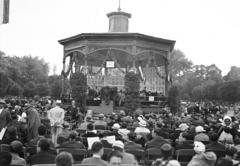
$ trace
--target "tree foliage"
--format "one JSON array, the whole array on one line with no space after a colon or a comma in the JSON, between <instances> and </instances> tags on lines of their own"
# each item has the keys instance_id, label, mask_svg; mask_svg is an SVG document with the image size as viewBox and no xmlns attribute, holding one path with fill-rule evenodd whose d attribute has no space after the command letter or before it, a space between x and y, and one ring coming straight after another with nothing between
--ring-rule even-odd
<instances>
[{"instance_id":1,"label":"tree foliage","mask_svg":"<svg viewBox=\"0 0 240 166\"><path fill-rule=\"evenodd\" d=\"M87 91L87 76L82 73L72 73L70 77L70 83L72 91L72 98L76 101L76 105L80 108L81 112L85 112L86 111L86 107Z\"/></svg>"},{"instance_id":2,"label":"tree foliage","mask_svg":"<svg viewBox=\"0 0 240 166\"><path fill-rule=\"evenodd\" d=\"M0 86L1 92L0 96L9 95L23 95L29 97L34 97L32 96L37 95L44 96L49 95L48 75L49 69L48 65L43 59L39 59L38 57L27 56L21 57L11 56L7 56L2 52L0 52L0 60L1 82Z\"/></svg>"},{"instance_id":3,"label":"tree foliage","mask_svg":"<svg viewBox=\"0 0 240 166\"><path fill-rule=\"evenodd\" d=\"M168 102L172 113L176 114L179 110L180 106L180 97L179 90L177 86L173 86L169 89L168 96Z\"/></svg>"},{"instance_id":4,"label":"tree foliage","mask_svg":"<svg viewBox=\"0 0 240 166\"><path fill-rule=\"evenodd\" d=\"M135 72L127 72L125 76L125 104L124 102L125 111L129 113L130 112L134 112L138 107L139 109L140 103L139 95L140 85L140 79L139 75L134 73Z\"/></svg>"}]
</instances>

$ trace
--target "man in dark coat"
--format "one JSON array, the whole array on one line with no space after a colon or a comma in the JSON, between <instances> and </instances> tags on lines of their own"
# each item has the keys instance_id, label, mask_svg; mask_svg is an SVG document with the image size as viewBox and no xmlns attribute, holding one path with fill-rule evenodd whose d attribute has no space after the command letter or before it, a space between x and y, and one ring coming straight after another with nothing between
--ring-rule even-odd
<instances>
[{"instance_id":1,"label":"man in dark coat","mask_svg":"<svg viewBox=\"0 0 240 166\"><path fill-rule=\"evenodd\" d=\"M225 151L226 148L225 145L219 142L218 143L218 138L219 138L217 133L212 133L210 136L210 143L206 145L206 149L214 150Z\"/></svg>"},{"instance_id":2,"label":"man in dark coat","mask_svg":"<svg viewBox=\"0 0 240 166\"><path fill-rule=\"evenodd\" d=\"M147 142L145 146L146 149L151 148L159 148L159 150L164 143L168 143L169 144L168 140L167 140L163 138L161 129L154 129L154 131L152 133L153 139Z\"/></svg>"},{"instance_id":3,"label":"man in dark coat","mask_svg":"<svg viewBox=\"0 0 240 166\"><path fill-rule=\"evenodd\" d=\"M43 164L53 164L55 163L55 159L56 155L52 154L50 148L50 144L49 140L45 139L41 139L38 144L38 145L40 148L40 152L37 153L37 154L30 156L29 161L30 161L30 165Z\"/></svg>"},{"instance_id":4,"label":"man in dark coat","mask_svg":"<svg viewBox=\"0 0 240 166\"><path fill-rule=\"evenodd\" d=\"M0 100L0 131L5 127L7 127L9 123L10 123L12 119L11 118L10 112L6 109L4 108L5 104L6 104L4 100Z\"/></svg>"}]
</instances>

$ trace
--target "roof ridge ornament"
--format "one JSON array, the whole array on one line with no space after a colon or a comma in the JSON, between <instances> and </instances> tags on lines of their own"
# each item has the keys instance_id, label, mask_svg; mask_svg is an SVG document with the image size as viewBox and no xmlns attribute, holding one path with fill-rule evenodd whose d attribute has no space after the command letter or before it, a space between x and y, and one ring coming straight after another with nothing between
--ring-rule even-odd
<instances>
[{"instance_id":1,"label":"roof ridge ornament","mask_svg":"<svg viewBox=\"0 0 240 166\"><path fill-rule=\"evenodd\" d=\"M119 4L118 9L119 13L121 10L121 0L119 0Z\"/></svg>"}]
</instances>

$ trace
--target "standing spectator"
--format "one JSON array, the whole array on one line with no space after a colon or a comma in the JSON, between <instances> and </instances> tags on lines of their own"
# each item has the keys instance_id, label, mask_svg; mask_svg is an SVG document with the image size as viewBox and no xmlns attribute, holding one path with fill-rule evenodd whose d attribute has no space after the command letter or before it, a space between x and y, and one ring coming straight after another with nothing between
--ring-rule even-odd
<instances>
[{"instance_id":1,"label":"standing spectator","mask_svg":"<svg viewBox=\"0 0 240 166\"><path fill-rule=\"evenodd\" d=\"M26 104L25 107L27 115L27 119L28 131L28 140L30 141L32 139L36 138L38 135L38 129L41 124L41 123L40 119L39 114L36 109L31 106L30 104Z\"/></svg>"},{"instance_id":2,"label":"standing spectator","mask_svg":"<svg viewBox=\"0 0 240 166\"><path fill-rule=\"evenodd\" d=\"M60 152L62 153L58 154L55 160L56 166L72 166L74 162L72 154L71 154L67 152Z\"/></svg>"},{"instance_id":3,"label":"standing spectator","mask_svg":"<svg viewBox=\"0 0 240 166\"><path fill-rule=\"evenodd\" d=\"M11 121L11 117L10 112L6 109L3 107L6 105L5 101L0 99L0 132L5 126L6 128Z\"/></svg>"},{"instance_id":4,"label":"standing spectator","mask_svg":"<svg viewBox=\"0 0 240 166\"><path fill-rule=\"evenodd\" d=\"M12 158L11 165L25 166L27 165L25 159L24 159L19 156L22 152L23 154L23 146L21 142L17 141L13 141L12 143L11 141L10 147Z\"/></svg>"},{"instance_id":5,"label":"standing spectator","mask_svg":"<svg viewBox=\"0 0 240 166\"><path fill-rule=\"evenodd\" d=\"M64 110L61 108L60 107L61 102L59 101L54 101L53 104L53 108L49 110L48 117L50 121L51 125L52 135L52 143L53 141L54 145L57 145L57 140L58 134L62 132L62 126L64 122L64 118L65 114Z\"/></svg>"},{"instance_id":6,"label":"standing spectator","mask_svg":"<svg viewBox=\"0 0 240 166\"><path fill-rule=\"evenodd\" d=\"M78 110L76 106L76 104L74 100L73 99L71 105L69 109L70 113L71 121L78 121Z\"/></svg>"},{"instance_id":7,"label":"standing spectator","mask_svg":"<svg viewBox=\"0 0 240 166\"><path fill-rule=\"evenodd\" d=\"M8 152L0 152L0 166L10 166L12 158L11 154Z\"/></svg>"},{"instance_id":8,"label":"standing spectator","mask_svg":"<svg viewBox=\"0 0 240 166\"><path fill-rule=\"evenodd\" d=\"M91 150L93 154L93 156L89 158L84 159L82 162L82 164L96 165L101 166L107 166L107 162L106 162L103 160L101 158L103 154L103 146L101 142L94 142L91 148Z\"/></svg>"}]
</instances>

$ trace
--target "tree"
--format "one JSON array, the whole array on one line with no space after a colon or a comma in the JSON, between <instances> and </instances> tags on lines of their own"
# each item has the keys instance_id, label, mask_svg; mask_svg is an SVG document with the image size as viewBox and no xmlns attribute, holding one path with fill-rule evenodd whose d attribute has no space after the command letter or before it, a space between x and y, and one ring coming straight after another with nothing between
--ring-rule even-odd
<instances>
[{"instance_id":1,"label":"tree","mask_svg":"<svg viewBox=\"0 0 240 166\"><path fill-rule=\"evenodd\" d=\"M139 108L140 104L139 96L140 84L140 77L139 75L134 73L135 72L129 72L125 74L125 81L124 79L125 86L124 84L125 90L125 101L124 105L126 113L133 112L138 108Z\"/></svg>"},{"instance_id":2,"label":"tree","mask_svg":"<svg viewBox=\"0 0 240 166\"><path fill-rule=\"evenodd\" d=\"M53 98L58 99L60 98L61 92L61 76L59 75L53 75L48 77L48 81L50 88L50 94Z\"/></svg>"},{"instance_id":3,"label":"tree","mask_svg":"<svg viewBox=\"0 0 240 166\"><path fill-rule=\"evenodd\" d=\"M192 67L192 62L186 58L184 53L181 50L177 49L172 51L169 57L169 72L171 73L172 77L172 79L174 83L180 81L181 78L185 73L190 71Z\"/></svg>"},{"instance_id":4,"label":"tree","mask_svg":"<svg viewBox=\"0 0 240 166\"><path fill-rule=\"evenodd\" d=\"M229 81L240 80L240 67L232 66L231 69L224 78L225 81Z\"/></svg>"},{"instance_id":5,"label":"tree","mask_svg":"<svg viewBox=\"0 0 240 166\"><path fill-rule=\"evenodd\" d=\"M174 114L178 113L180 106L180 97L179 90L177 86L173 86L169 89L168 96L168 102L172 113Z\"/></svg>"},{"instance_id":6,"label":"tree","mask_svg":"<svg viewBox=\"0 0 240 166\"><path fill-rule=\"evenodd\" d=\"M233 102L231 103L235 102L240 101L240 80L235 80L237 81L231 81L222 83L219 87L218 92L219 90L219 94L222 100L230 102Z\"/></svg>"},{"instance_id":7,"label":"tree","mask_svg":"<svg viewBox=\"0 0 240 166\"><path fill-rule=\"evenodd\" d=\"M70 77L70 83L72 91L72 97L75 101L77 106L80 108L81 112L86 112L86 108L87 90L87 76L82 73L72 73Z\"/></svg>"}]
</instances>

